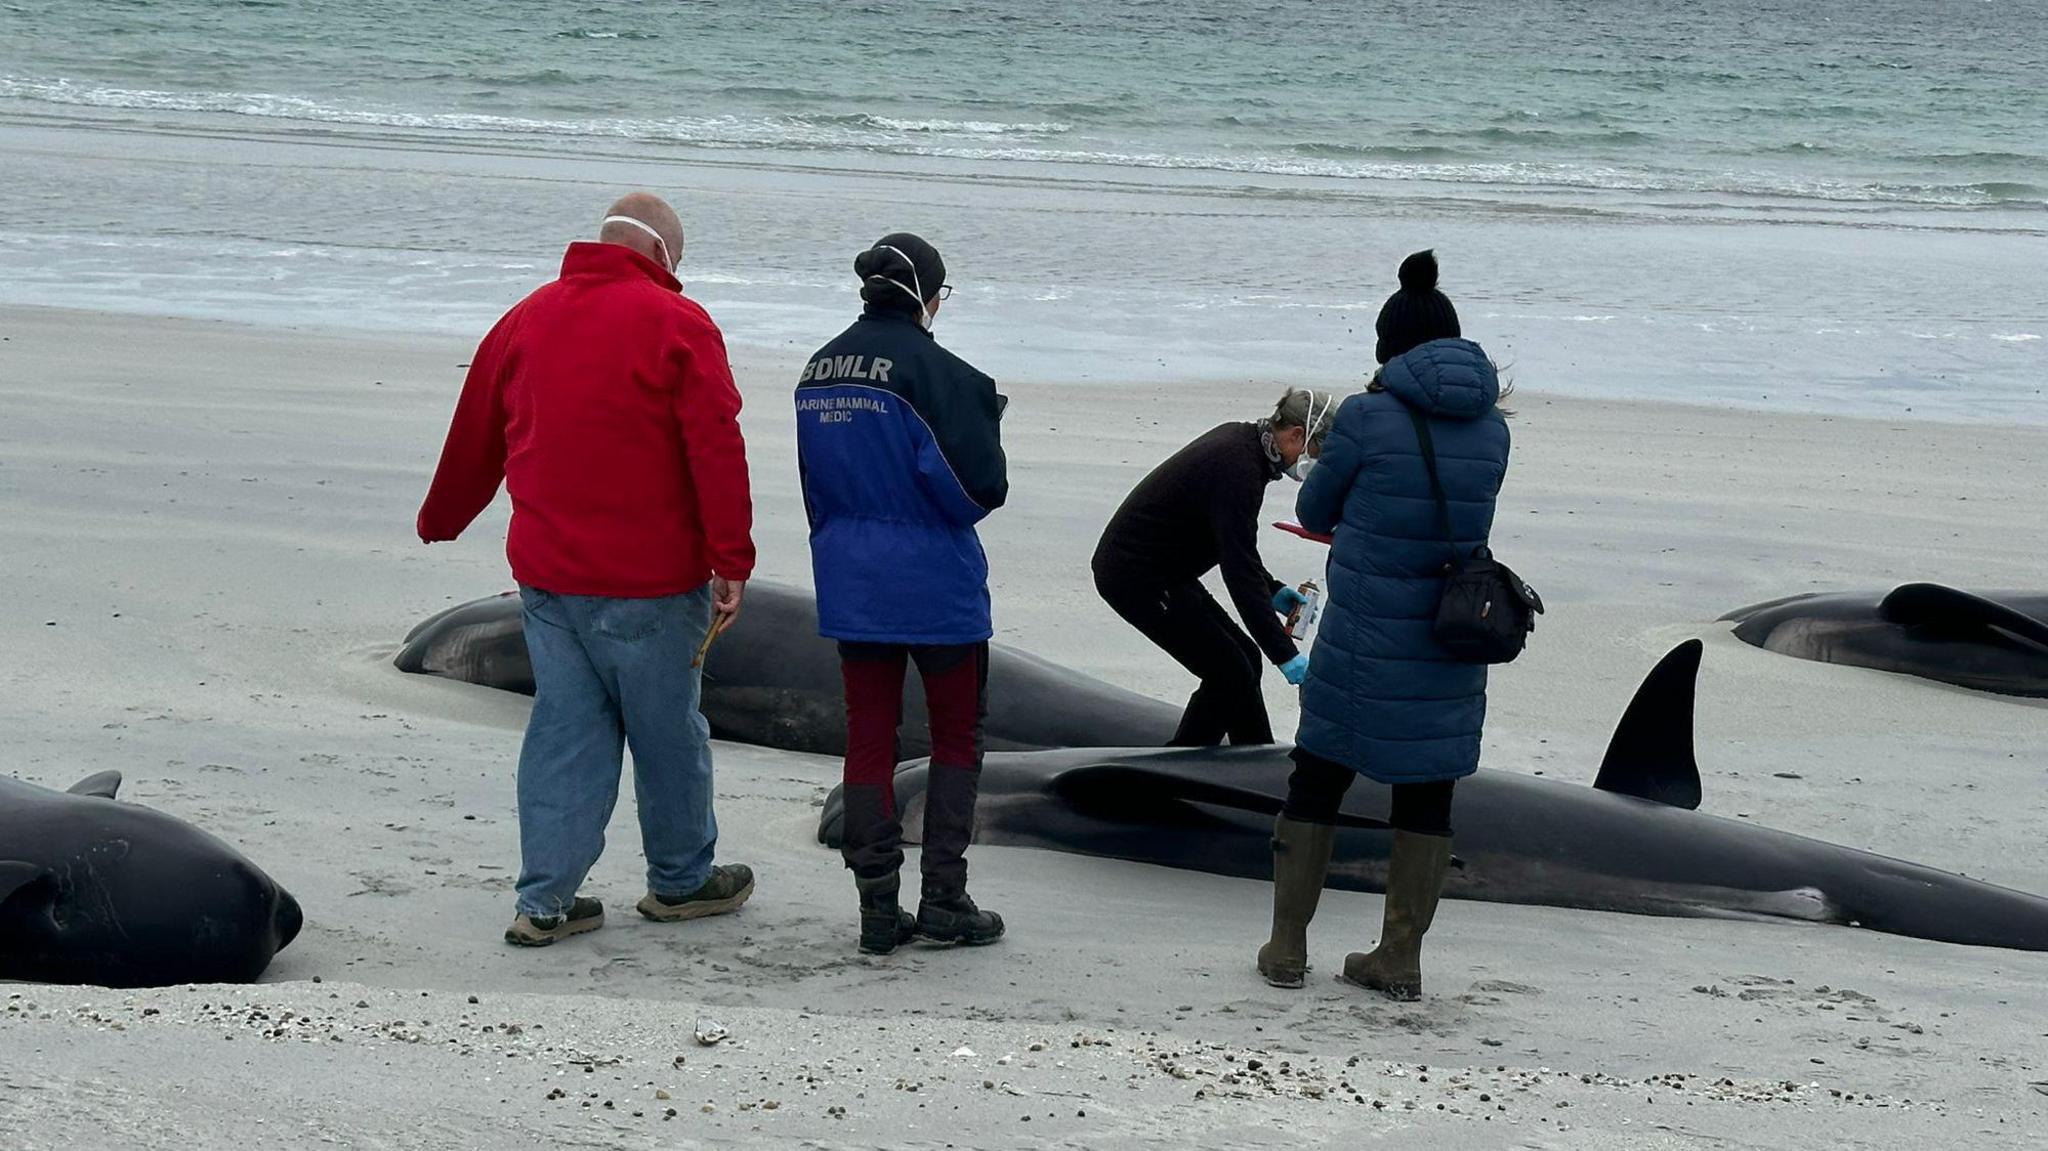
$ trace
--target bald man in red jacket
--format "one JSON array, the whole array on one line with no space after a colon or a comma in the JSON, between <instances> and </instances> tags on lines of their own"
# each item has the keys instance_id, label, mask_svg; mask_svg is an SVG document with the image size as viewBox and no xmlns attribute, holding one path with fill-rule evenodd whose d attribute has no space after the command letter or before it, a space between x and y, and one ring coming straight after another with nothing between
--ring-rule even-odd
<instances>
[{"instance_id":1,"label":"bald man in red jacket","mask_svg":"<svg viewBox=\"0 0 2048 1151\"><path fill-rule=\"evenodd\" d=\"M700 676L691 664L709 635L737 618L755 557L739 396L718 327L675 279L684 236L673 208L653 195L635 193L612 205L596 241L570 244L559 277L522 300L488 333L473 359L429 493L417 517L418 534L425 543L453 540L492 502L502 481L513 502L506 552L521 595L536 693L517 772L522 864L509 943L537 947L602 926L602 903L576 893L600 854L617 797L624 745L631 746L649 890L636 907L648 919L675 921L734 911L753 893L753 873L743 865L717 865L709 729L700 709Z\"/></svg>"}]
</instances>

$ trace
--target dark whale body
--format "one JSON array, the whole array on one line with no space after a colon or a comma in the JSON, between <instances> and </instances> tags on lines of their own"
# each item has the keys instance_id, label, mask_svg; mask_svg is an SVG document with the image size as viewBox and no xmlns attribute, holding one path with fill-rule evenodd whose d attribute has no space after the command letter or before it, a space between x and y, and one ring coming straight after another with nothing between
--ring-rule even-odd
<instances>
[{"instance_id":1,"label":"dark whale body","mask_svg":"<svg viewBox=\"0 0 2048 1151\"><path fill-rule=\"evenodd\" d=\"M1593 787L1486 769L1460 783L1454 816L1459 860L1447 887L1453 897L1656 915L1770 917L1843 924L1957 943L2048 951L2048 900L1900 861L1696 812L1702 794L1692 739L1694 688L1703 646L1696 640L1678 646L1653 669L1619 723ZM990 735L975 841L1030 846L1255 878L1270 876L1270 834L1292 766L1286 747L1166 749L1179 709L999 646L991 654ZM807 593L758 584L737 627L713 648L706 667L705 711L720 738L819 754L843 754L844 724L836 649L816 636L814 608ZM531 693L517 598L503 595L454 608L416 627L396 660L400 668ZM1381 890L1386 868L1388 789L1362 779L1346 798L1329 882L1340 889ZM925 763L900 767L896 784L908 839L921 837ZM921 697L906 703L903 752L913 757L926 751ZM843 808L836 790L826 804L818 837L836 847Z\"/></svg>"},{"instance_id":2,"label":"dark whale body","mask_svg":"<svg viewBox=\"0 0 2048 1151\"><path fill-rule=\"evenodd\" d=\"M818 635L815 604L809 592L762 581L750 582L740 620L711 647L704 669L703 710L716 738L799 752L839 756L846 750L843 687L836 644ZM1179 708L1055 665L1006 645L992 644L990 660L987 747L998 752L1081 746L1165 744L1179 721ZM430 674L530 695L535 687L516 592L462 604L427 619L410 632L395 661L402 671ZM929 755L928 725L921 682L911 674L907 687L898 758Z\"/></svg>"},{"instance_id":3,"label":"dark whale body","mask_svg":"<svg viewBox=\"0 0 2048 1151\"><path fill-rule=\"evenodd\" d=\"M129 988L193 983L253 981L300 932L302 912L294 898L230 845L170 815L114 799L120 774L106 771L62 792L0 777L0 979Z\"/></svg>"},{"instance_id":4,"label":"dark whale body","mask_svg":"<svg viewBox=\"0 0 2048 1151\"><path fill-rule=\"evenodd\" d=\"M817 604L808 592L756 579L735 625L713 644L705 662L705 715L716 738L820 756L846 755L846 705L838 645L817 635ZM1167 742L1180 722L1179 707L1058 667L1016 647L992 643L989 647L989 751L1011 752ZM451 607L414 628L397 654L397 668L532 695L532 671L516 591ZM906 676L899 759L933 754L919 676Z\"/></svg>"},{"instance_id":5,"label":"dark whale body","mask_svg":"<svg viewBox=\"0 0 2048 1151\"><path fill-rule=\"evenodd\" d=\"M2048 900L1921 866L1695 811L1700 791L1691 735L1692 692L1702 646L1695 639L1671 652L1643 685L1618 728L1594 788L1502 771L1483 770L1459 782L1453 815L1457 861L1445 889L1454 898L1667 916L1769 917L1846 925L1945 942L2048 951ZM1270 878L1272 821L1282 805L1292 764L1286 746L1206 749L1066 750L988 756L984 769L974 840L1102 856L1257 879ZM1388 788L1361 777L1343 803L1328 884L1336 888L1383 891L1389 846ZM895 783L908 839L921 836L926 763L901 767ZM821 819L820 841L836 846L843 809L835 791Z\"/></svg>"},{"instance_id":6,"label":"dark whale body","mask_svg":"<svg viewBox=\"0 0 2048 1151\"><path fill-rule=\"evenodd\" d=\"M1738 623L1733 634L1756 647L1795 657L1917 676L1971 689L2019 697L2048 698L2048 594L2019 592L1970 593L1934 584L1906 584L1882 595L1870 593L1798 595L1740 609L1721 618Z\"/></svg>"}]
</instances>

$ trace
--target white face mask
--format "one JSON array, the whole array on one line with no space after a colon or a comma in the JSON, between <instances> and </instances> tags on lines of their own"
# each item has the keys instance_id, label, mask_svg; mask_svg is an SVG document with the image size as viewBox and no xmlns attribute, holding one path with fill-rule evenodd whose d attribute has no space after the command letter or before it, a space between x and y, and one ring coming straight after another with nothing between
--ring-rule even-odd
<instances>
[{"instance_id":1,"label":"white face mask","mask_svg":"<svg viewBox=\"0 0 2048 1151\"><path fill-rule=\"evenodd\" d=\"M672 259L661 234L652 226L636 218L622 215L609 215L601 222L606 225L617 223L624 224L637 229L653 238L661 250L664 267L673 275L679 267L678 262Z\"/></svg>"},{"instance_id":2,"label":"white face mask","mask_svg":"<svg viewBox=\"0 0 2048 1151\"><path fill-rule=\"evenodd\" d=\"M930 331L933 325L934 318L921 291L921 280L917 272L915 264L905 252L891 245L877 245L876 250L886 250L899 255L911 267L913 278L913 285L904 285L901 281L891 277L880 277L890 284L911 295L918 305L918 322L923 330Z\"/></svg>"},{"instance_id":3,"label":"white face mask","mask_svg":"<svg viewBox=\"0 0 2048 1151\"><path fill-rule=\"evenodd\" d=\"M1294 464L1285 470L1285 475L1297 482L1303 483L1318 461L1308 453L1308 447L1311 442L1311 434L1329 414L1336 401L1334 397L1329 398L1318 412L1311 392L1311 406L1305 426L1303 451Z\"/></svg>"}]
</instances>

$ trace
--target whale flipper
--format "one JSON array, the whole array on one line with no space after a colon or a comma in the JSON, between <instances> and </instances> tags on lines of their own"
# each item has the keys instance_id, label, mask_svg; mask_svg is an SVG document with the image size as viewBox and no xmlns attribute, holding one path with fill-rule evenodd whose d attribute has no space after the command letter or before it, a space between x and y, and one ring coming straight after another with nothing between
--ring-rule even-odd
<instances>
[{"instance_id":1,"label":"whale flipper","mask_svg":"<svg viewBox=\"0 0 2048 1151\"><path fill-rule=\"evenodd\" d=\"M1165 771L1154 765L1138 767L1112 762L1061 771L1052 781L1052 791L1078 810L1104 819L1158 824L1188 820L1194 813L1190 803L1249 811L1272 817L1279 812L1283 799L1265 790L1234 785L1235 781L1172 772L1170 763Z\"/></svg>"},{"instance_id":2,"label":"whale flipper","mask_svg":"<svg viewBox=\"0 0 2048 1151\"><path fill-rule=\"evenodd\" d=\"M1695 689L1704 643L1692 638L1670 651L1649 673L1626 710L1610 742L1594 785L1597 789L1628 795L1690 810L1698 809L1702 794L1693 741Z\"/></svg>"},{"instance_id":3,"label":"whale flipper","mask_svg":"<svg viewBox=\"0 0 2048 1151\"><path fill-rule=\"evenodd\" d=\"M1119 763L1114 759L1061 771L1051 780L1051 790L1078 811L1106 820L1157 826L1176 824L1199 826L1215 822L1220 812L1245 813L1266 824L1284 808L1288 783L1286 770L1273 771L1268 748L1233 749L1161 757L1158 749L1132 749L1126 753L1138 759L1140 764ZM1391 827L1385 821L1342 810L1333 818L1336 826L1381 830Z\"/></svg>"},{"instance_id":4,"label":"whale flipper","mask_svg":"<svg viewBox=\"0 0 2048 1151\"><path fill-rule=\"evenodd\" d=\"M1984 629L1993 629L2041 651L2048 651L2048 624L2009 606L1984 597L1937 584L1912 582L1894 589L1879 602L1878 615L1888 622L1941 634L1958 634Z\"/></svg>"},{"instance_id":5,"label":"whale flipper","mask_svg":"<svg viewBox=\"0 0 2048 1151\"><path fill-rule=\"evenodd\" d=\"M47 870L34 864L18 860L0 859L0 905L3 905L20 891L35 884L48 874Z\"/></svg>"},{"instance_id":6,"label":"whale flipper","mask_svg":"<svg viewBox=\"0 0 2048 1151\"><path fill-rule=\"evenodd\" d=\"M114 799L124 778L118 770L107 770L92 775L67 788L68 794Z\"/></svg>"}]
</instances>

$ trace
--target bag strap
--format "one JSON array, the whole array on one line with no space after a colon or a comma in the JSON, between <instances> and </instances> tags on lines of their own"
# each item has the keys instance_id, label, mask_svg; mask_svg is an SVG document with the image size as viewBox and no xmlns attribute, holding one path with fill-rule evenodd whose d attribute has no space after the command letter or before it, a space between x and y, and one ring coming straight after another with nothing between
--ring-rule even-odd
<instances>
[{"instance_id":1,"label":"bag strap","mask_svg":"<svg viewBox=\"0 0 2048 1151\"><path fill-rule=\"evenodd\" d=\"M1420 445L1436 509L1440 533L1452 550L1451 567L1457 566L1456 541L1452 531L1446 495L1440 480L1433 440L1428 418L1414 408L1408 408L1407 413L1415 428Z\"/></svg>"}]
</instances>

